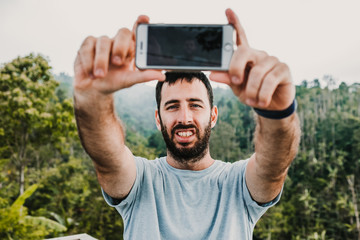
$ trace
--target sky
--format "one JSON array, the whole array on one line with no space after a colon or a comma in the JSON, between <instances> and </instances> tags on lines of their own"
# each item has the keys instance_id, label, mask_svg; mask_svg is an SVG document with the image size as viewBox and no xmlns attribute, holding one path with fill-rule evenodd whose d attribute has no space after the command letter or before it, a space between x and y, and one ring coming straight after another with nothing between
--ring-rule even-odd
<instances>
[{"instance_id":1,"label":"sky","mask_svg":"<svg viewBox=\"0 0 360 240\"><path fill-rule=\"evenodd\" d=\"M145 14L149 16L152 23L193 23L226 24L225 9L230 7L236 12L245 30L250 46L257 49L263 50L289 65L292 73L294 83L299 84L304 80L323 79L325 75L331 75L338 83L343 82L350 84L360 81L360 0L177 0L134 0L130 1L114 0L0 0L0 64L8 62L19 56L25 56L31 53L40 53L48 58L55 74L63 72L73 76L73 63L78 49L85 38L90 35L97 37L106 35L112 38L121 27L131 28L138 15Z\"/></svg>"}]
</instances>

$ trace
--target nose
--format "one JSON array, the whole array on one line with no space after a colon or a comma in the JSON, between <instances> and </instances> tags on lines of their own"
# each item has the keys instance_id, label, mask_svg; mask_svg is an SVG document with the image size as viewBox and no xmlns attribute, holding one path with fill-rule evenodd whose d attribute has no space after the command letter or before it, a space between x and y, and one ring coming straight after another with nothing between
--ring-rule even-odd
<instances>
[{"instance_id":1,"label":"nose","mask_svg":"<svg viewBox=\"0 0 360 240\"><path fill-rule=\"evenodd\" d=\"M186 107L184 107L179 111L178 122L178 123L187 124L192 123L193 119L192 113L190 109Z\"/></svg>"}]
</instances>

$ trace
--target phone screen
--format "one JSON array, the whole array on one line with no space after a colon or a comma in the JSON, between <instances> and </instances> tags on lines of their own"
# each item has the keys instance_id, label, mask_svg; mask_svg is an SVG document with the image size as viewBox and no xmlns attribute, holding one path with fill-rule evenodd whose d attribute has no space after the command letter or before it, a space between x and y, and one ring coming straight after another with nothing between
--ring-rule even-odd
<instances>
[{"instance_id":1,"label":"phone screen","mask_svg":"<svg viewBox=\"0 0 360 240\"><path fill-rule=\"evenodd\" d=\"M222 26L209 26L205 27L199 26L149 26L148 33L147 65L150 66L164 65L171 66L202 66L219 67L221 66L223 30Z\"/></svg>"}]
</instances>

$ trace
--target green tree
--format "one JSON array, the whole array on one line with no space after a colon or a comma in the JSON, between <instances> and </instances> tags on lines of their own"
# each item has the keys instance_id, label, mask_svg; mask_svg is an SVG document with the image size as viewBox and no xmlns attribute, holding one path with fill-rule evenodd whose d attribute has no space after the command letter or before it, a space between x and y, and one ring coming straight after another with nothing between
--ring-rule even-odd
<instances>
[{"instance_id":1,"label":"green tree","mask_svg":"<svg viewBox=\"0 0 360 240\"><path fill-rule=\"evenodd\" d=\"M159 131L155 131L148 139L148 147L150 148L154 148L156 151L157 156L166 156L167 152L166 145L161 132Z\"/></svg>"},{"instance_id":2,"label":"green tree","mask_svg":"<svg viewBox=\"0 0 360 240\"><path fill-rule=\"evenodd\" d=\"M38 186L36 185L32 185L21 195L17 198L11 206L4 204L4 199L0 199L0 239L39 239L43 238L50 233L62 232L66 231L66 227L50 219L43 217L35 216L31 216L27 214L27 209L24 205L26 199L30 197L36 190Z\"/></svg>"},{"instance_id":3,"label":"green tree","mask_svg":"<svg viewBox=\"0 0 360 240\"><path fill-rule=\"evenodd\" d=\"M360 170L359 134L360 130L360 93L358 83L348 86L342 82L339 87L335 89L332 77L328 75L325 79L328 86L321 88L318 80L309 83L303 82L301 86L297 86L298 111L303 132L299 153L289 170L288 178L285 184L282 198L279 204L268 211L255 228L255 239L292 239L296 240L325 239L339 240L344 239L358 239L360 223L359 216L359 196L360 182L357 176Z\"/></svg>"},{"instance_id":4,"label":"green tree","mask_svg":"<svg viewBox=\"0 0 360 240\"><path fill-rule=\"evenodd\" d=\"M37 149L46 144L53 143L60 151L64 151L64 146L66 137L75 134L75 123L72 114L72 105L70 101L59 102L55 93L55 90L58 84L54 79L50 71L51 68L45 58L40 55L36 55L30 54L29 56L18 58L9 63L5 64L0 70L0 149L1 159L6 159L16 168L18 173L19 193L23 194L25 186L25 174L27 166L31 165L33 160L36 159Z\"/></svg>"},{"instance_id":5,"label":"green tree","mask_svg":"<svg viewBox=\"0 0 360 240\"><path fill-rule=\"evenodd\" d=\"M87 157L82 159L71 157L68 162L59 162L55 167L50 169L45 173L39 185L38 190L29 199L28 204L32 206L32 215L40 215L55 220L59 223L67 227L66 235L76 234L84 232L93 236L99 239L114 240L120 238L122 233L122 219L115 209L108 206L102 196L101 189L97 181L96 175L91 160ZM54 233L50 237L58 237Z\"/></svg>"}]
</instances>

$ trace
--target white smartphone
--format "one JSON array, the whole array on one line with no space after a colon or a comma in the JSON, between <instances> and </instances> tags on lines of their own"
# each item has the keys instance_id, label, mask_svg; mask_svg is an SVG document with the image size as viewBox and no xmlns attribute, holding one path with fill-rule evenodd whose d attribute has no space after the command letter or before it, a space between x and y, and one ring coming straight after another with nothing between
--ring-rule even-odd
<instances>
[{"instance_id":1,"label":"white smartphone","mask_svg":"<svg viewBox=\"0 0 360 240\"><path fill-rule=\"evenodd\" d=\"M228 70L231 59L234 49L234 28L230 25L222 25L166 24L139 24L136 33L136 48L135 65L140 69L186 70L197 70L201 71L212 70L224 71Z\"/></svg>"}]
</instances>

